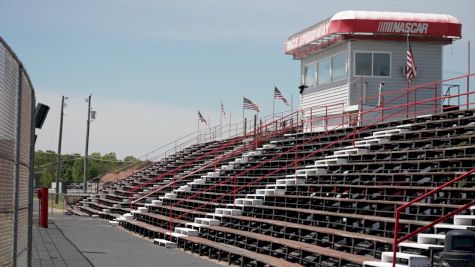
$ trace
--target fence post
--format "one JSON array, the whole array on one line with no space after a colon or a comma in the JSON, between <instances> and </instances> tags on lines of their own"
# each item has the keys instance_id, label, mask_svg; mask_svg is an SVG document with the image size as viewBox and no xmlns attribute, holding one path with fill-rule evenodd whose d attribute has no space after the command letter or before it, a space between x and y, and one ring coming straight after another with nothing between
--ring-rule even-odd
<instances>
[{"instance_id":1,"label":"fence post","mask_svg":"<svg viewBox=\"0 0 475 267\"><path fill-rule=\"evenodd\" d=\"M310 111L310 132L313 132L313 109L311 106Z\"/></svg>"},{"instance_id":2,"label":"fence post","mask_svg":"<svg viewBox=\"0 0 475 267\"><path fill-rule=\"evenodd\" d=\"M170 234L169 232L170 236L170 241L173 241L172 237L173 227L173 206L174 205L170 206Z\"/></svg>"},{"instance_id":3,"label":"fence post","mask_svg":"<svg viewBox=\"0 0 475 267\"><path fill-rule=\"evenodd\" d=\"M329 130L328 129L328 108L329 107L325 106L325 131Z\"/></svg>"},{"instance_id":4,"label":"fence post","mask_svg":"<svg viewBox=\"0 0 475 267\"><path fill-rule=\"evenodd\" d=\"M237 174L236 176L235 174L233 181L234 179L233 183L234 181L233 196L233 208L235 208L236 192Z\"/></svg>"},{"instance_id":5,"label":"fence post","mask_svg":"<svg viewBox=\"0 0 475 267\"><path fill-rule=\"evenodd\" d=\"M44 187L38 190L39 208L39 223L40 227L47 228L48 228L48 203L49 199L48 188Z\"/></svg>"}]
</instances>

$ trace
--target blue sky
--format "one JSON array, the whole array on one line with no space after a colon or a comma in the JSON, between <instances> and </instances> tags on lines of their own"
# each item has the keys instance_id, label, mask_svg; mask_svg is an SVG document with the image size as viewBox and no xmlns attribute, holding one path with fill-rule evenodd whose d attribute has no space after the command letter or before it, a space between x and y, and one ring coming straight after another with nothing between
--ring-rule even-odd
<instances>
[{"instance_id":1,"label":"blue sky","mask_svg":"<svg viewBox=\"0 0 475 267\"><path fill-rule=\"evenodd\" d=\"M465 72L466 40L475 41L475 19L471 13L475 8L475 3L470 0L437 1L431 0L410 1L406 0L380 1L365 0L353 1L280 1L276 0L250 1L197 0L193 1L127 0L1 0L0 5L0 34L11 46L26 66L37 92L38 100L51 105L52 109L44 129L39 131L38 149L56 149L60 99L62 94L69 96L65 120L64 151L82 153L84 142L86 105L83 100L89 93L93 93L93 107L98 113L98 118L91 126L91 151L107 152L114 151L121 156L128 154L139 155L174 138L196 129L196 110L200 109L205 116L210 116L213 124L219 120L219 103L222 98L226 109L237 117L241 116L242 94L261 105L265 114L271 113L274 82L287 97L298 98L299 71L298 62L283 54L283 43L288 36L341 10L376 10L445 13L458 17L463 23L463 39L445 48L444 64L447 77ZM278 105L282 111L286 106Z\"/></svg>"}]
</instances>

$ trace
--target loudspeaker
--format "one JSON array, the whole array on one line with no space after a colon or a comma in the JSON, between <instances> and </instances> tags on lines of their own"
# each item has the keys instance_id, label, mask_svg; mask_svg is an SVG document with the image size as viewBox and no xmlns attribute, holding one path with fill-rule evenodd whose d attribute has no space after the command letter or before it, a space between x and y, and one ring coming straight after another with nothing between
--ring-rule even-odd
<instances>
[{"instance_id":1,"label":"loudspeaker","mask_svg":"<svg viewBox=\"0 0 475 267\"><path fill-rule=\"evenodd\" d=\"M41 103L38 103L36 108L35 111L35 115L36 119L35 126L36 128L41 129L49 111L50 107Z\"/></svg>"}]
</instances>

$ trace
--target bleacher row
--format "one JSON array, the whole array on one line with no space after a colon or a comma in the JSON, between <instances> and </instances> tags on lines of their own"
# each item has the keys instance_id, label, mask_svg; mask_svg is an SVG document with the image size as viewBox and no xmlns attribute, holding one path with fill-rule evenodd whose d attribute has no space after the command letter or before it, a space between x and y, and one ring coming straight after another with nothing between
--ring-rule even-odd
<instances>
[{"instance_id":1,"label":"bleacher row","mask_svg":"<svg viewBox=\"0 0 475 267\"><path fill-rule=\"evenodd\" d=\"M278 136L253 151L230 159L213 168L180 182L181 190L168 187L153 194L131 208L127 205L130 195L127 189L147 181L152 177L175 168L190 157L195 157L219 145L215 143L197 145L160 162L153 167L111 186L98 195L83 201L78 207L82 212L99 215L131 231L152 239L164 246L181 248L203 256L240 266L390 266L396 208L475 167L475 114L473 110L458 110L433 115L382 123L366 127L337 129L324 133L290 133ZM401 212L400 235L407 234L464 205L475 198L475 178L470 177ZM475 229L473 216L468 211L421 234L415 239L400 244L401 252L397 254L399 266L439 266L439 253L442 248L444 234L451 229ZM169 178L145 187L142 191L171 182Z\"/></svg>"}]
</instances>

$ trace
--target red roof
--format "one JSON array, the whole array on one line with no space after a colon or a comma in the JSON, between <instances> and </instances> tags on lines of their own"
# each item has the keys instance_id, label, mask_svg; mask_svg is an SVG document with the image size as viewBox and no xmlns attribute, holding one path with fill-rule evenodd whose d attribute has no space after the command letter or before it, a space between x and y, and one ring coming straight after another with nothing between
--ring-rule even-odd
<instances>
[{"instance_id":1,"label":"red roof","mask_svg":"<svg viewBox=\"0 0 475 267\"><path fill-rule=\"evenodd\" d=\"M451 40L461 38L461 24L459 20L453 16L441 14L410 13L394 12L362 11L343 11L337 13L331 18L320 22L308 28L289 37L285 44L285 53L301 58L322 47L346 38L350 36L354 38L359 36L363 36L367 39L378 39L404 37L409 33L412 38L416 38L420 41L438 41L446 43L453 41Z\"/></svg>"}]
</instances>

